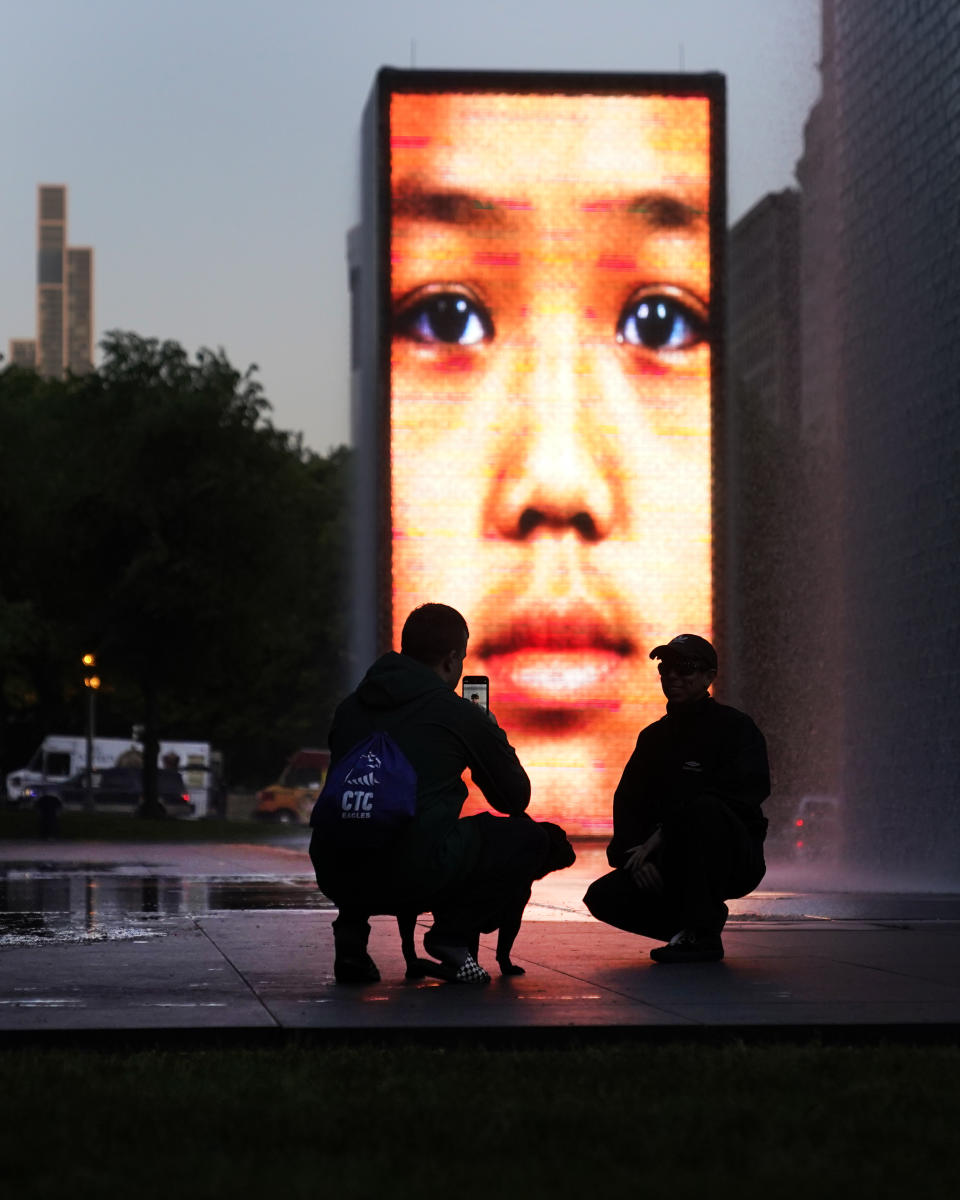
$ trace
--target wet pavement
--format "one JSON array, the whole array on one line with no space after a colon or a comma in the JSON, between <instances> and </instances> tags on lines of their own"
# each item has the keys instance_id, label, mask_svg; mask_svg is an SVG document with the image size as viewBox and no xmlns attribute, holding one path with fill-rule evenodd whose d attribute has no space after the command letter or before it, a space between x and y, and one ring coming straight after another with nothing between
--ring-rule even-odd
<instances>
[{"instance_id":1,"label":"wet pavement","mask_svg":"<svg viewBox=\"0 0 960 1200\"><path fill-rule=\"evenodd\" d=\"M394 920L375 918L370 949L382 972L381 984L361 989L337 987L332 979L332 908L313 883L303 832L294 831L271 845L130 845L57 842L0 842L0 1033L100 1030L312 1031L328 1035L468 1030L687 1033L708 1030L908 1030L954 1038L960 1025L960 895L952 891L854 890L834 864L812 871L775 863L758 893L731 903L724 963L661 967L647 957L653 943L600 925L585 912L581 897L588 883L606 869L602 845L581 843L576 865L537 884L513 956L527 973L509 980L497 975L491 938L482 943L481 960L495 977L489 987L469 988L429 980L406 981Z\"/></svg>"},{"instance_id":2,"label":"wet pavement","mask_svg":"<svg viewBox=\"0 0 960 1200\"><path fill-rule=\"evenodd\" d=\"M196 916L225 911L273 909L330 909L330 902L317 891L306 853L307 840L303 834L290 834L281 845L193 845L86 844L81 855L75 842L0 843L0 947L52 941L110 940L126 938L130 923L183 915Z\"/></svg>"}]
</instances>

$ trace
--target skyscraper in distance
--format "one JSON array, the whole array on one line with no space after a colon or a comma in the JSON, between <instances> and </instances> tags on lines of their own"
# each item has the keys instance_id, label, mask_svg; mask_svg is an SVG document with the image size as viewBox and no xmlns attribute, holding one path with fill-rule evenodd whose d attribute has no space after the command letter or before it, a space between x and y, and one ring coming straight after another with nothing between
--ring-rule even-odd
<instances>
[{"instance_id":1,"label":"skyscraper in distance","mask_svg":"<svg viewBox=\"0 0 960 1200\"><path fill-rule=\"evenodd\" d=\"M65 185L39 185L37 200L37 254L36 335L37 343L36 366L41 375L62 376L65 363L65 305L64 298L66 243L66 218L67 190Z\"/></svg>"},{"instance_id":2,"label":"skyscraper in distance","mask_svg":"<svg viewBox=\"0 0 960 1200\"><path fill-rule=\"evenodd\" d=\"M12 339L9 343L9 359L11 363L35 369L44 376L62 377L67 370L79 374L92 370L94 337L93 322L93 250L89 247L70 247L67 238L67 186L60 184L40 184L37 193L37 232L36 339Z\"/></svg>"},{"instance_id":3,"label":"skyscraper in distance","mask_svg":"<svg viewBox=\"0 0 960 1200\"><path fill-rule=\"evenodd\" d=\"M36 366L36 339L14 338L8 342L8 357L10 364L34 370Z\"/></svg>"},{"instance_id":4,"label":"skyscraper in distance","mask_svg":"<svg viewBox=\"0 0 960 1200\"><path fill-rule=\"evenodd\" d=\"M65 367L76 375L90 370L92 365L93 331L93 251L91 247L68 247L66 254L66 282L65 305L66 328L65 351Z\"/></svg>"}]
</instances>

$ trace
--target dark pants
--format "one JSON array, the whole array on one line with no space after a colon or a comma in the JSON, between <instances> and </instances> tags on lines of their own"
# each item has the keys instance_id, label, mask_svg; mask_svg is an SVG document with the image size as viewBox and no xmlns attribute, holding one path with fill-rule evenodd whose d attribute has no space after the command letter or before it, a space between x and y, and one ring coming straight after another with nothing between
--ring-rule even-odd
<instances>
[{"instance_id":1,"label":"dark pants","mask_svg":"<svg viewBox=\"0 0 960 1200\"><path fill-rule=\"evenodd\" d=\"M600 921L643 936L666 941L682 929L719 935L727 918L726 899L746 895L759 884L765 873L762 835L749 831L742 821L717 798L702 797L685 803L662 822L662 843L653 860L663 879L663 891L656 892L639 888L625 869L617 869L593 882L583 899L589 911Z\"/></svg>"},{"instance_id":2,"label":"dark pants","mask_svg":"<svg viewBox=\"0 0 960 1200\"><path fill-rule=\"evenodd\" d=\"M573 861L573 852L559 827L523 818L505 818L486 813L463 819L474 823L480 834L480 852L467 872L435 893L421 897L416 909L433 912L433 933L444 944L474 946L480 933L492 932L524 908L534 880ZM338 951L356 952L365 947L369 930L368 917L375 913L394 913L411 908L407 900L393 904L389 896L352 897L331 895L340 912L333 925Z\"/></svg>"}]
</instances>

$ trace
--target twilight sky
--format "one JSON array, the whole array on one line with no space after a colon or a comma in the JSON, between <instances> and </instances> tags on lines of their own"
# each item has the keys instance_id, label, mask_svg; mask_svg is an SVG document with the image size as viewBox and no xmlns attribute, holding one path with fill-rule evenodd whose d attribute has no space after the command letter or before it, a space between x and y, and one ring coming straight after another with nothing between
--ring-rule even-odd
<instances>
[{"instance_id":1,"label":"twilight sky","mask_svg":"<svg viewBox=\"0 0 960 1200\"><path fill-rule=\"evenodd\" d=\"M0 0L0 106L3 134L0 210L0 353L10 337L34 335L36 184L69 184L69 241L95 247L97 338L113 327L180 341L189 350L221 346L240 369L255 361L278 427L302 431L308 445L321 452L349 439L346 231L358 217L358 129L362 110L378 67L628 71L721 70L728 78L729 215L735 221L764 194L791 185L806 116L818 93L819 4L814 0L467 0L23 0Z\"/></svg>"}]
</instances>

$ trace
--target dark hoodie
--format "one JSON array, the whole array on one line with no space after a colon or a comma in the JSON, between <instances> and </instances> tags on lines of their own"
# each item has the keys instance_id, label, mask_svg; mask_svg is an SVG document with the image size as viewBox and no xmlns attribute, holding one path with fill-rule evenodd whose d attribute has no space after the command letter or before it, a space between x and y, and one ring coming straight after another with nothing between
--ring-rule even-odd
<instances>
[{"instance_id":1,"label":"dark hoodie","mask_svg":"<svg viewBox=\"0 0 960 1200\"><path fill-rule=\"evenodd\" d=\"M767 824L760 806L771 790L765 739L749 716L708 697L682 704L668 703L666 715L642 730L615 794L613 810L614 833L606 854L611 867L623 867L627 851L646 840L671 809L694 797L709 795L721 800L742 822L747 831L762 842Z\"/></svg>"},{"instance_id":2,"label":"dark hoodie","mask_svg":"<svg viewBox=\"0 0 960 1200\"><path fill-rule=\"evenodd\" d=\"M530 796L530 782L505 734L479 707L455 693L432 669L402 654L389 652L372 665L356 690L339 705L328 737L333 765L371 732L384 731L391 735L416 771L418 782L417 815L397 843L386 853L373 859L348 862L331 848L328 856L321 845L314 848L320 888L335 895L347 881L362 893L374 886L395 904L410 903L425 909L429 898L473 865L481 847L475 822L458 820L468 789L461 775L466 767L493 809L512 816L525 812Z\"/></svg>"}]
</instances>

